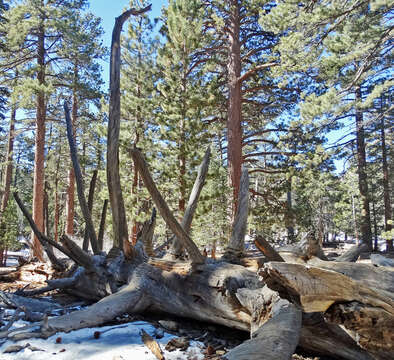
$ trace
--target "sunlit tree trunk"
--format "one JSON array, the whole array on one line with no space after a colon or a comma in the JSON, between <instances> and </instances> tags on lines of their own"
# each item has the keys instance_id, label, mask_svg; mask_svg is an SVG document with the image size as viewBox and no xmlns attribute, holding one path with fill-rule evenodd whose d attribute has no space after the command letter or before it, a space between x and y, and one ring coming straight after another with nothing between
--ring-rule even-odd
<instances>
[{"instance_id":1,"label":"sunlit tree trunk","mask_svg":"<svg viewBox=\"0 0 394 360\"><path fill-rule=\"evenodd\" d=\"M240 32L240 8L238 0L230 0L231 10L231 15L229 18L229 25L230 31L228 32L229 40L229 59L227 68L228 72L228 88L229 92L228 107L227 129L228 149L228 164L229 180L233 193L233 215L235 214L237 206L237 202L240 184L242 160L242 130L241 123L242 119L241 108L242 99L241 90L241 83L239 80L241 72Z\"/></svg>"}]
</instances>

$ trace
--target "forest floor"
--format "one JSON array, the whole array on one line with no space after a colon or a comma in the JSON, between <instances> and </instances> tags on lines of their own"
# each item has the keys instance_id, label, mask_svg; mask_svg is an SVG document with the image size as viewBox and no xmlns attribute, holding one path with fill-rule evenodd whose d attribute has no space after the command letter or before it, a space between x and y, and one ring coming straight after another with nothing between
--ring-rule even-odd
<instances>
[{"instance_id":1,"label":"forest floor","mask_svg":"<svg viewBox=\"0 0 394 360\"><path fill-rule=\"evenodd\" d=\"M164 359L183 360L220 359L226 352L248 338L249 334L214 325L204 324L191 320L155 317L131 316L125 314L109 324L102 327L82 329L68 333L59 333L47 339L32 339L15 342L8 341L0 344L0 359L5 360L47 360L51 359L68 360L78 359L117 360L157 359L142 341L141 335L142 329L155 339L163 351ZM47 285L44 281L54 275L53 270L46 264L33 263L23 266L23 273L18 280L11 282L0 282L0 291L11 292L28 287L29 290ZM54 291L46 294L45 299L58 303L60 309L70 311L78 310L83 306L89 305L75 298ZM332 259L342 254L351 244L340 244L335 247L324 247L325 255ZM299 354L295 354L292 360L328 360L328 358L309 358ZM15 311L9 308L3 311L3 326ZM29 324L25 321L19 320L14 323L12 328L20 327ZM15 259L9 258L8 267L17 267ZM358 261L370 263L368 256L362 256ZM7 269L0 267L0 274ZM2 325L0 320L0 329Z\"/></svg>"}]
</instances>

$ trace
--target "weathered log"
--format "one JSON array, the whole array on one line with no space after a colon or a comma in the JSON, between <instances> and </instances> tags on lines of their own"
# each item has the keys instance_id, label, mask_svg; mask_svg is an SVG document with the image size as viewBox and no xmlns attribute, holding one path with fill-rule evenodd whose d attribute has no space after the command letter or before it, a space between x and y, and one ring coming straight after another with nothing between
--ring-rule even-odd
<instances>
[{"instance_id":1,"label":"weathered log","mask_svg":"<svg viewBox=\"0 0 394 360\"><path fill-rule=\"evenodd\" d=\"M368 246L364 243L363 243L359 245L356 245L352 247L336 259L335 261L343 262L346 261L351 262L355 262L358 258L362 252L367 252L370 250Z\"/></svg>"},{"instance_id":2,"label":"weathered log","mask_svg":"<svg viewBox=\"0 0 394 360\"><path fill-rule=\"evenodd\" d=\"M119 169L119 143L120 121L120 78L121 52L120 35L124 22L132 15L137 16L152 9L150 5L141 10L131 9L127 10L123 14L116 18L112 34L110 65L110 90L109 113L108 131L107 140L107 182L112 213L114 238L114 247L124 248L123 249L127 257L133 257L133 252L131 246L128 240L128 235L127 222L120 180Z\"/></svg>"},{"instance_id":3,"label":"weathered log","mask_svg":"<svg viewBox=\"0 0 394 360\"><path fill-rule=\"evenodd\" d=\"M47 311L52 311L58 308L61 308L61 306L53 302L45 301L47 300L42 300L32 299L21 296L15 294L5 293L0 290L0 305L7 307L15 308L15 309L24 307L29 308L30 311L35 312L41 312L43 313Z\"/></svg>"},{"instance_id":4,"label":"weathered log","mask_svg":"<svg viewBox=\"0 0 394 360\"><path fill-rule=\"evenodd\" d=\"M370 259L371 259L371 263L376 266L393 267L394 269L394 259L386 257L382 255L378 254L371 254Z\"/></svg>"},{"instance_id":5,"label":"weathered log","mask_svg":"<svg viewBox=\"0 0 394 360\"><path fill-rule=\"evenodd\" d=\"M171 230L178 238L182 242L188 253L190 258L194 264L202 264L205 260L195 244L179 223L175 218L156 186L149 171L148 167L142 155L138 149L135 148L130 151L131 155L139 170L139 173L144 182L145 186L148 190L159 212Z\"/></svg>"},{"instance_id":6,"label":"weathered log","mask_svg":"<svg viewBox=\"0 0 394 360\"><path fill-rule=\"evenodd\" d=\"M254 333L269 318L274 301L267 296L260 301L261 296L266 296L262 288L262 284L254 273L247 270L241 266L222 262L218 263L214 262L199 266L198 271L191 272L192 264L186 263L180 264L156 259L150 259L150 264L142 263L137 266L121 267L125 272L130 274L128 284L115 293L104 298L95 304L86 309L63 316L49 319L47 327L40 332L24 334L15 331L10 338L17 339L21 337L40 336L47 337L58 331L68 331L102 324L125 312L140 313L145 311L163 313L210 322ZM353 356L341 358L355 360L357 351L360 355L359 360L369 359L361 356L364 352L354 343L350 346L346 343L339 342L341 349L331 345L335 342L330 338L326 339L315 334L319 338L313 345L314 350L318 349L322 354L327 353L327 344L331 344L330 354L339 358L341 354L352 351ZM307 340L304 347L308 349ZM163 269L168 268L171 272Z\"/></svg>"},{"instance_id":7,"label":"weathered log","mask_svg":"<svg viewBox=\"0 0 394 360\"><path fill-rule=\"evenodd\" d=\"M184 215L182 219L181 225L187 234L189 234L194 214L197 207L198 200L202 189L205 183L205 179L208 171L210 159L211 152L209 146L206 151L202 161L198 169L197 175L192 189ZM174 258L178 258L182 256L183 251L184 247L181 241L179 241L177 237L174 237L170 247L169 252Z\"/></svg>"},{"instance_id":8,"label":"weathered log","mask_svg":"<svg viewBox=\"0 0 394 360\"><path fill-rule=\"evenodd\" d=\"M226 354L224 358L230 360L286 360L290 359L298 344L300 335L302 319L301 312L296 306L284 300L282 300L274 304L272 311L272 318L263 325L252 335L252 339L245 342L231 350Z\"/></svg>"},{"instance_id":9,"label":"weathered log","mask_svg":"<svg viewBox=\"0 0 394 360\"><path fill-rule=\"evenodd\" d=\"M88 209L91 215L91 212L92 214L95 187L96 183L98 174L98 170L94 170L93 173L90 183L88 197ZM87 229L87 227L85 227L83 243L83 247L81 248L85 251L88 251L89 245L89 233ZM97 242L98 244L98 239Z\"/></svg>"},{"instance_id":10,"label":"weathered log","mask_svg":"<svg viewBox=\"0 0 394 360\"><path fill-rule=\"evenodd\" d=\"M368 287L386 291L388 296L392 296L394 299L394 270L386 267L376 267L369 264L361 263L342 262L332 261L324 261L317 258L312 258L306 263L309 265L337 272L347 276L354 280L355 280Z\"/></svg>"},{"instance_id":11,"label":"weathered log","mask_svg":"<svg viewBox=\"0 0 394 360\"><path fill-rule=\"evenodd\" d=\"M225 252L223 258L231 262L239 262L239 259L243 256L244 250L244 240L246 232L247 226L247 221L249 205L249 175L247 167L242 167L242 173L240 183L240 187L238 197L237 208L233 225L231 236Z\"/></svg>"},{"instance_id":12,"label":"weathered log","mask_svg":"<svg viewBox=\"0 0 394 360\"><path fill-rule=\"evenodd\" d=\"M287 263L288 259L292 262L294 261L294 257L299 258L300 262L305 261L313 257L317 257L323 260L327 260L326 256L325 256L320 244L319 239L315 235L315 231L309 231L300 241L298 244L285 246L280 248L279 251L285 259Z\"/></svg>"},{"instance_id":13,"label":"weathered log","mask_svg":"<svg viewBox=\"0 0 394 360\"><path fill-rule=\"evenodd\" d=\"M386 292L370 288L339 273L314 267L308 267L301 265L275 262L266 264L261 272L269 287L278 291L281 295L299 303L305 312L327 312L329 319L345 326L348 330L357 332L358 337L358 343L377 359L384 359L378 354L387 353L394 357L394 301Z\"/></svg>"},{"instance_id":14,"label":"weathered log","mask_svg":"<svg viewBox=\"0 0 394 360\"><path fill-rule=\"evenodd\" d=\"M63 234L61 238L61 241L67 249L72 256L72 259L75 259L75 262L80 265L86 268L87 270L97 272L97 270L95 267L91 257L77 245L74 241L70 239L70 237L65 234Z\"/></svg>"},{"instance_id":15,"label":"weathered log","mask_svg":"<svg viewBox=\"0 0 394 360\"><path fill-rule=\"evenodd\" d=\"M258 235L256 237L254 242L256 247L266 256L268 261L276 261L283 262L285 261L279 254L262 236Z\"/></svg>"},{"instance_id":16,"label":"weathered log","mask_svg":"<svg viewBox=\"0 0 394 360\"><path fill-rule=\"evenodd\" d=\"M356 341L345 331L338 325L326 322L322 314L320 313L303 313L303 325L301 331L299 346L311 353L325 357L327 356L334 359L363 360L372 360L373 358L367 351L360 349Z\"/></svg>"},{"instance_id":17,"label":"weathered log","mask_svg":"<svg viewBox=\"0 0 394 360\"><path fill-rule=\"evenodd\" d=\"M34 296L42 294L52 290L67 289L74 287L85 272L85 270L83 267L79 267L70 278L64 278L51 280L47 280L48 285L44 287L38 289L30 290L19 290L14 294L25 296Z\"/></svg>"},{"instance_id":18,"label":"weathered log","mask_svg":"<svg viewBox=\"0 0 394 360\"><path fill-rule=\"evenodd\" d=\"M77 151L73 134L72 123L68 106L66 100L64 103L64 109L67 127L67 136L70 149L70 153L74 170L75 180L76 181L78 198L82 213L85 221L86 231L88 232L93 252L95 254L99 253L98 247L97 238L90 212L85 198L84 191L84 187L82 173L81 171L77 154Z\"/></svg>"}]
</instances>

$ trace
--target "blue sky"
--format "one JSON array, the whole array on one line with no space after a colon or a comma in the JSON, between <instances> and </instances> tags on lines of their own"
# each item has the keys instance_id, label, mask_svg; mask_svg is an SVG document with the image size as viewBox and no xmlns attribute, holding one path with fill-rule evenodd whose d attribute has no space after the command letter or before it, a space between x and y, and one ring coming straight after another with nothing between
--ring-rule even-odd
<instances>
[{"instance_id":1,"label":"blue sky","mask_svg":"<svg viewBox=\"0 0 394 360\"><path fill-rule=\"evenodd\" d=\"M103 42L106 47L110 50L111 40L111 36L114 23L116 17L120 15L129 5L129 0L117 0L113 1L103 0L90 0L90 6L89 11L102 19L102 25L104 29L105 33L103 38ZM151 19L160 16L161 12L161 8L169 2L166 0L152 0L152 9L150 12ZM103 72L103 79L107 85L109 81L109 61L105 62L102 62ZM124 29L127 28L125 24Z\"/></svg>"}]
</instances>

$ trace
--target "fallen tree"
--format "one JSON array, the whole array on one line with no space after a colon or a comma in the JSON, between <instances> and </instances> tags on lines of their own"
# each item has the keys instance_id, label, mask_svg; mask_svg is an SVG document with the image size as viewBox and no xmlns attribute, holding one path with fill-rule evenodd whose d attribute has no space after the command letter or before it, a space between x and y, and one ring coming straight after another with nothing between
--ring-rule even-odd
<instances>
[{"instance_id":1,"label":"fallen tree","mask_svg":"<svg viewBox=\"0 0 394 360\"><path fill-rule=\"evenodd\" d=\"M172 261L154 258L151 243L155 219L154 214L134 247L129 243L124 222L124 208L120 186L117 161L109 161L117 156L119 131L118 110L120 53L119 35L126 16L142 14L147 8L140 11L132 9L117 18L111 50L111 100L108 160L109 166L107 170L112 213L117 219L114 223L114 247L107 253L101 251L102 245L97 240L88 207L82 190L79 197L86 223L94 254L87 253L65 234L61 238L61 245L40 233L25 206L14 193L17 202L38 238L45 247L53 246L75 263L64 279L47 280L48 286L33 292L24 291L20 294L29 295L43 293L49 290L60 289L96 302L88 308L66 315L42 320L39 327L8 331L0 336L15 340L37 337L45 338L61 331L65 332L103 324L126 312L135 314L147 312L162 313L223 325L232 328L250 332L252 338L224 355L228 359L289 359L297 346L318 355L326 355L333 358L355 360L386 359L393 354L393 299L388 294L392 274L390 269L374 269L374 278L361 285L363 279L345 263L338 262L330 270L330 261L316 260L315 256L323 257L314 237L308 237L299 254L292 254L299 264L285 263L286 258L279 255L260 238L256 240L269 259L281 262L266 262L258 273L246 269L242 245L246 227L248 203L248 182L247 169L243 170L238 209L231 242L224 259L213 260L204 258L188 233L189 223L178 223L156 185L141 152L135 148L130 152L141 176L160 214L188 254L190 262ZM78 158L73 154L73 165L78 167ZM53 262L65 266L63 262L54 258ZM204 183L199 181L199 192ZM318 267L311 267L313 260Z\"/></svg>"}]
</instances>

